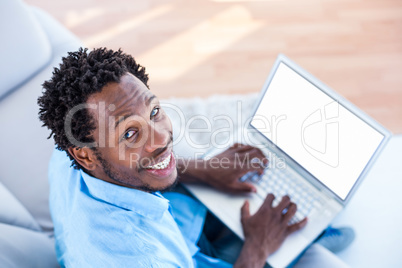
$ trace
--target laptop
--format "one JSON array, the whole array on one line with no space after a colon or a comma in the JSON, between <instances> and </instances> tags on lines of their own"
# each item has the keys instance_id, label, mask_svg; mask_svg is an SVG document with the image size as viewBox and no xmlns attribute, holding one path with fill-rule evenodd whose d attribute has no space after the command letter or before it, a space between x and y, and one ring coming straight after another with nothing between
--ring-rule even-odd
<instances>
[{"instance_id":1,"label":"laptop","mask_svg":"<svg viewBox=\"0 0 402 268\"><path fill-rule=\"evenodd\" d=\"M309 220L304 228L290 235L276 252L267 258L267 262L274 267L286 267L313 242L349 202L359 185L367 174L391 136L390 132L345 99L304 70L284 55L279 55L263 87L245 132L250 144L260 148L269 160L269 164L262 176L251 173L246 174L240 180L252 182L257 188L257 194L239 195L224 193L204 185L186 185L187 189L236 234L244 239L240 218L240 209L246 199L249 200L251 213L255 213L268 193L272 192L276 197L275 206L286 193L298 206L298 211L291 222L296 222L307 216ZM214 149L205 154L206 159L220 152Z\"/></svg>"}]
</instances>

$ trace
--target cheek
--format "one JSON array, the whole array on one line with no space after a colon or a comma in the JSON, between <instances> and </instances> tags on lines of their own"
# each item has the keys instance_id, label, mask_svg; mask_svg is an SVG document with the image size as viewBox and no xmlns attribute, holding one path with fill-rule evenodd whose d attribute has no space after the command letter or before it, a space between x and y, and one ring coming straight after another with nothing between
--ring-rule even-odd
<instances>
[{"instance_id":1,"label":"cheek","mask_svg":"<svg viewBox=\"0 0 402 268\"><path fill-rule=\"evenodd\" d=\"M128 162L127 162L124 164L126 168L127 168L132 172L138 172L138 169L142 166L146 166L150 163L148 158L146 158L142 157L140 153L136 150L130 150L130 148L128 148L126 153Z\"/></svg>"},{"instance_id":2,"label":"cheek","mask_svg":"<svg viewBox=\"0 0 402 268\"><path fill-rule=\"evenodd\" d=\"M172 124L170 119L165 113L165 123L168 130L172 131Z\"/></svg>"},{"instance_id":3,"label":"cheek","mask_svg":"<svg viewBox=\"0 0 402 268\"><path fill-rule=\"evenodd\" d=\"M172 131L172 124L170 119L166 114L163 119L159 123L159 129L164 131L164 132L168 134L166 135L171 135Z\"/></svg>"}]
</instances>

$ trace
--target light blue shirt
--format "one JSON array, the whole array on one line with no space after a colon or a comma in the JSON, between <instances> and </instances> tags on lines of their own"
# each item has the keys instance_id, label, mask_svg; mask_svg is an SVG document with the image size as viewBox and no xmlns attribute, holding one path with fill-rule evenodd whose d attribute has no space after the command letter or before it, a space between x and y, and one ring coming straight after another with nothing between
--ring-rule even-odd
<instances>
[{"instance_id":1,"label":"light blue shirt","mask_svg":"<svg viewBox=\"0 0 402 268\"><path fill-rule=\"evenodd\" d=\"M62 266L71 267L207 267L231 267L228 263L202 254L196 244L201 234L207 210L204 206L197 201L187 196L177 193L168 193L163 196L159 192L149 193L112 184L95 178L82 171L71 167L71 162L64 151L54 150L49 168L50 194L50 208L55 230L56 250L58 261Z\"/></svg>"}]
</instances>

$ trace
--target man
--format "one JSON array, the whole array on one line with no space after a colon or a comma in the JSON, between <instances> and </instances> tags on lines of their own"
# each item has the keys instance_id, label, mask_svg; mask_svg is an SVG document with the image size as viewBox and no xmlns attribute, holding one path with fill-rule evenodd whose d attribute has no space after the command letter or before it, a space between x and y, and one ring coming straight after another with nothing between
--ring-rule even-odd
<instances>
[{"instance_id":1,"label":"man","mask_svg":"<svg viewBox=\"0 0 402 268\"><path fill-rule=\"evenodd\" d=\"M235 155L249 159L258 158L265 162L263 154L256 148L237 144L216 157L227 160L225 167L213 168L208 161L202 162L176 160L172 149L172 127L169 119L161 108L158 100L148 88L148 76L143 68L130 56L120 51L97 49L90 52L81 48L63 59L59 69L55 69L52 78L43 84L44 90L43 96L38 99L40 120L50 129L58 150L54 152L49 168L50 194L50 206L55 228L56 250L61 266L74 267L229 267L233 261L235 267L263 267L267 257L275 251L289 234L304 227L308 219L291 225L287 224L298 208L286 195L276 208L271 206L275 196L269 194L257 214L250 215L247 201L242 207L241 216L245 239L240 252L234 254L234 259L221 257L208 248L209 243L204 235L204 222L208 212L203 205L186 195L177 193L170 195L170 202L159 193L173 188L177 182L203 182L222 190L237 192L251 192L256 190L251 184L243 183L238 180L245 173L255 170L261 173L264 168L260 165L248 165L247 169L235 164Z\"/></svg>"}]
</instances>

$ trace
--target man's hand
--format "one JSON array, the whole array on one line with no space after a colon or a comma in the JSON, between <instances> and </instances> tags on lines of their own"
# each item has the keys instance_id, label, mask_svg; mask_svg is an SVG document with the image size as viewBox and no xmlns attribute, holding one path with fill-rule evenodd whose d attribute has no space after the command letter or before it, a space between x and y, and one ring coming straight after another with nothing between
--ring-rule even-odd
<instances>
[{"instance_id":1,"label":"man's hand","mask_svg":"<svg viewBox=\"0 0 402 268\"><path fill-rule=\"evenodd\" d=\"M189 162L178 159L177 161L179 173L179 177L182 182L203 182L210 185L215 188L220 190L237 193L244 192L256 192L255 187L251 184L239 181L239 179L249 171L255 171L261 174L264 170L264 166L268 164L268 161L260 150L254 147L248 145L244 145L236 143L228 149L208 160L193 160Z\"/></svg>"},{"instance_id":2,"label":"man's hand","mask_svg":"<svg viewBox=\"0 0 402 268\"><path fill-rule=\"evenodd\" d=\"M228 149L206 161L205 182L217 189L232 192L256 192L255 187L251 184L244 182L240 182L239 179L249 171L257 171L260 175L264 170L264 166L268 164L268 161L259 149L248 145L244 145L236 143Z\"/></svg>"},{"instance_id":3,"label":"man's hand","mask_svg":"<svg viewBox=\"0 0 402 268\"><path fill-rule=\"evenodd\" d=\"M245 238L245 242L241 253L234 267L263 267L267 257L278 249L288 235L304 227L307 222L307 218L295 224L289 225L288 222L295 214L297 209L296 204L292 203L288 196L284 196L281 201L276 207L272 207L272 203L275 198L273 194L269 194L259 209L254 215L250 215L248 201L245 202L241 210L241 221ZM287 209L286 213L283 213L284 209Z\"/></svg>"}]
</instances>

